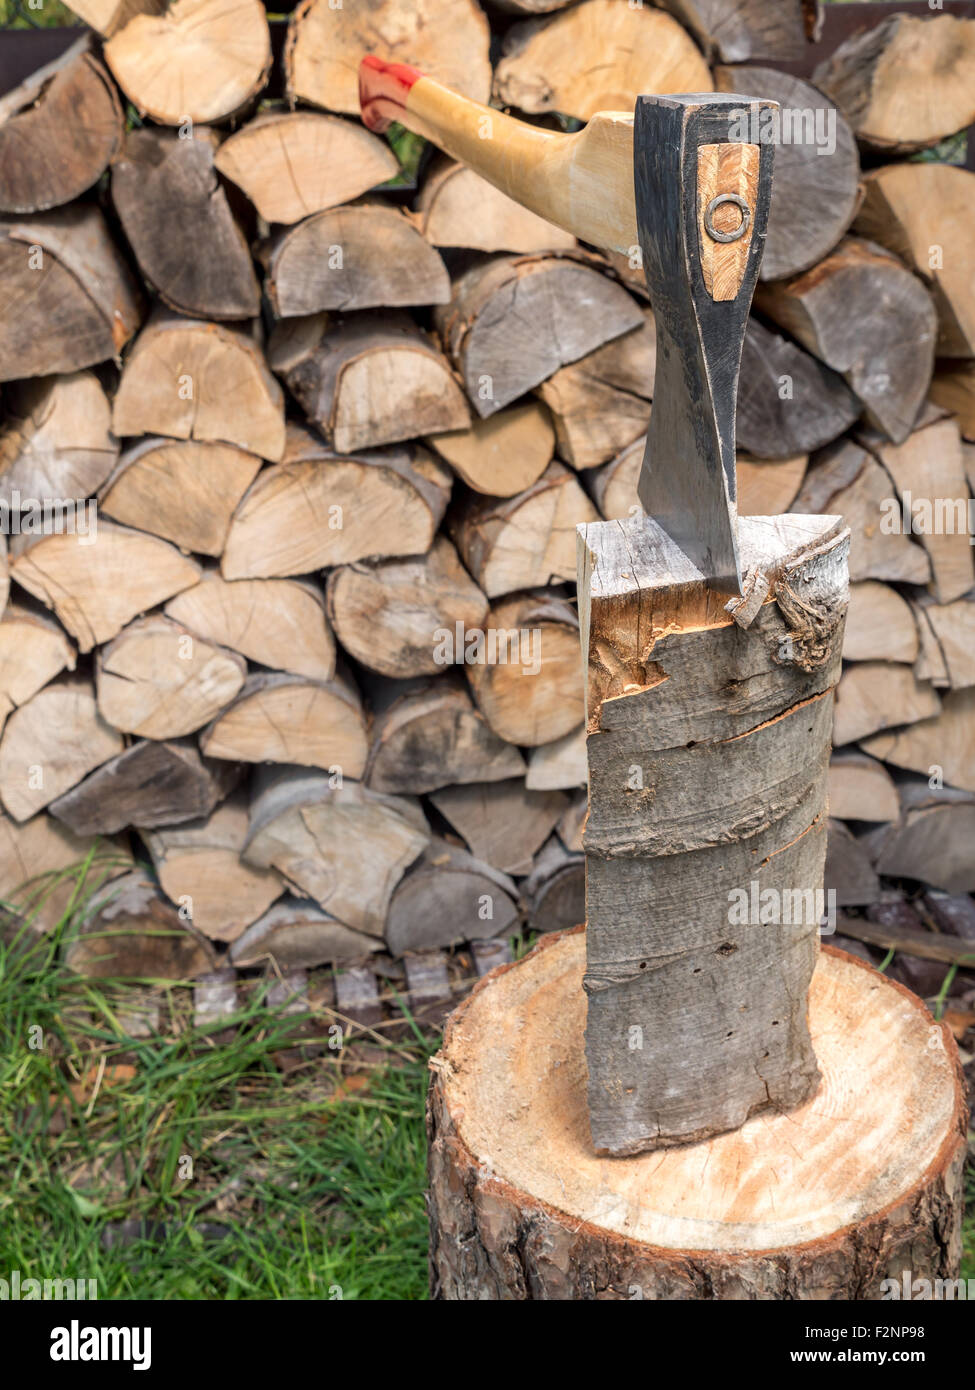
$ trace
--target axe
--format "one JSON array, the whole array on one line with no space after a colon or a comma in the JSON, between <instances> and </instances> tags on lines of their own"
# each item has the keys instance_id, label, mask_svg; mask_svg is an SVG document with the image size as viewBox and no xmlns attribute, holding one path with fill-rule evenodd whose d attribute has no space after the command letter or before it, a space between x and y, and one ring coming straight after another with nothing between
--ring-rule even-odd
<instances>
[{"instance_id":1,"label":"axe","mask_svg":"<svg viewBox=\"0 0 975 1390\"><path fill-rule=\"evenodd\" d=\"M735 413L741 353L765 237L770 199L773 146L758 139L777 103L730 94L648 95L638 97L634 112L597 112L583 129L571 134L541 129L462 96L407 65L369 55L360 64L360 107L367 128L382 133L394 120L438 146L525 207L601 250L642 257L657 329L657 360L652 411L638 491L643 510L661 526L717 592L736 595L741 593L735 470Z\"/></svg>"}]
</instances>

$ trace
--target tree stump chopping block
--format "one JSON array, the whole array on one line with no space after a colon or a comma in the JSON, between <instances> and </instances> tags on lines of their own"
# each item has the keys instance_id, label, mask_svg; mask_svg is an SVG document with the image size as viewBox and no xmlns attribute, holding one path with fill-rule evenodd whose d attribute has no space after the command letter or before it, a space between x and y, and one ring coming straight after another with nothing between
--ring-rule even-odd
<instances>
[{"instance_id":1,"label":"tree stump chopping block","mask_svg":"<svg viewBox=\"0 0 975 1390\"><path fill-rule=\"evenodd\" d=\"M548 937L522 961L493 970L449 1019L442 1050L433 1061L428 1107L432 1295L440 1300L825 1300L868 1300L883 1296L885 1280L956 1278L958 1272L965 1131L962 1081L954 1042L945 1024L936 1024L918 998L861 961L828 945L819 951L809 999L809 1026L823 1081L810 1101L787 1114L765 1113L710 1141L622 1159L595 1155L589 1135L585 1054L585 934L579 929Z\"/></svg>"}]
</instances>

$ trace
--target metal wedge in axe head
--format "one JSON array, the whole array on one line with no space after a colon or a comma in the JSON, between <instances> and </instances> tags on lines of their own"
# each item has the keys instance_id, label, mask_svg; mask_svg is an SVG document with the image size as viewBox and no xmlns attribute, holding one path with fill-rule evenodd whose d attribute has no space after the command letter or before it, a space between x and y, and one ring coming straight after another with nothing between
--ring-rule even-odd
<instances>
[{"instance_id":1,"label":"metal wedge in axe head","mask_svg":"<svg viewBox=\"0 0 975 1390\"><path fill-rule=\"evenodd\" d=\"M369 56L360 65L360 105L365 125L380 133L394 120L426 138L524 206L597 248L642 257L657 329L657 362L652 411L638 489L641 505L683 551L715 591L735 595L741 592L735 461L735 413L742 346L765 239L770 199L773 146L751 135L768 127L763 111L777 108L774 102L727 94L640 95L633 112L598 112L580 132L566 134L540 129L462 96L408 66Z\"/></svg>"}]
</instances>

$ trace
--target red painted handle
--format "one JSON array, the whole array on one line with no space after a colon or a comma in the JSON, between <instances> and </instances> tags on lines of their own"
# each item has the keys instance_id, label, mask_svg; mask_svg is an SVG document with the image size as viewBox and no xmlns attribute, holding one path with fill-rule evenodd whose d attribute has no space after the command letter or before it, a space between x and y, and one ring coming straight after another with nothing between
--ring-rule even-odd
<instances>
[{"instance_id":1,"label":"red painted handle","mask_svg":"<svg viewBox=\"0 0 975 1390\"><path fill-rule=\"evenodd\" d=\"M391 122L401 120L405 110L410 89L424 74L409 65L384 60L374 55L367 55L361 61L359 69L359 96L361 113L364 124L373 132L381 133L387 129Z\"/></svg>"}]
</instances>

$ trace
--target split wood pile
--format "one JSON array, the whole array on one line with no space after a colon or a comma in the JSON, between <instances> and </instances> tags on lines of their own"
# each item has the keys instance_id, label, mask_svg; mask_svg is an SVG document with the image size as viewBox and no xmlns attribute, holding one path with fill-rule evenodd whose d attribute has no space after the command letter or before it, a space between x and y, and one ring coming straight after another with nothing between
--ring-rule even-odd
<instances>
[{"instance_id":1,"label":"split wood pile","mask_svg":"<svg viewBox=\"0 0 975 1390\"><path fill-rule=\"evenodd\" d=\"M0 504L9 520L0 591L0 885L10 933L49 931L76 889L70 867L87 860L69 961L86 973L208 979L199 1008L224 1009L235 969L337 966L336 1010L370 1028L383 1017L384 974L433 1017L451 995L441 952L465 942L478 973L505 958L511 933L571 928L584 917L581 827L585 812L582 666L574 581L576 524L632 515L652 395L655 336L638 263L599 255L431 151L411 192L394 148L358 122L355 68L364 51L390 52L465 92L542 123L631 106L639 92L720 89L780 100L791 126L780 131L767 251L742 365L739 425L740 513L840 512L852 529L852 596L836 710L829 878L864 953L916 936L975 942L975 575L969 525L975 470L975 174L923 155L975 119L975 20L893 17L843 46L806 82L775 69L805 47L801 2L626 5L610 0L509 0L488 19L475 0L375 0L367 7L303 0L291 17L281 66L286 102L264 100L273 54L260 0L76 0L92 31L0 102Z\"/></svg>"}]
</instances>

